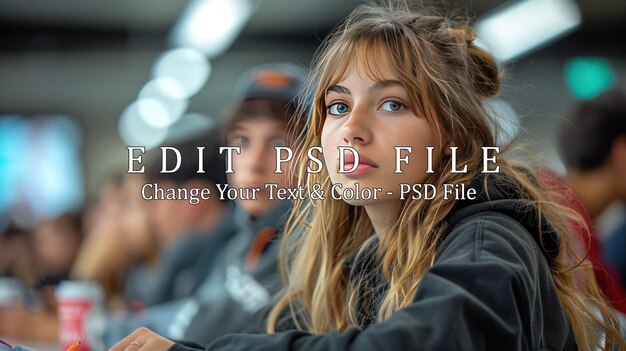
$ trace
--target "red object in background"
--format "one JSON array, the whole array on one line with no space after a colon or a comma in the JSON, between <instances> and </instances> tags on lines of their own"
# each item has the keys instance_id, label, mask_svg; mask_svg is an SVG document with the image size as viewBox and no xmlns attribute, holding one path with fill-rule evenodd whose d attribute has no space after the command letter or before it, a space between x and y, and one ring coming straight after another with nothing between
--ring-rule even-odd
<instances>
[{"instance_id":1,"label":"red object in background","mask_svg":"<svg viewBox=\"0 0 626 351\"><path fill-rule=\"evenodd\" d=\"M256 234L250 247L246 259L245 266L247 271L251 272L255 270L265 249L270 242L275 238L277 233L276 229L268 227L264 227Z\"/></svg>"},{"instance_id":2,"label":"red object in background","mask_svg":"<svg viewBox=\"0 0 626 351\"><path fill-rule=\"evenodd\" d=\"M540 172L540 176L543 182L548 186L550 190L557 191L561 196L552 200L562 205L574 210L582 216L588 229L582 227L574 223L572 226L574 230L573 232L577 237L573 238L584 245L585 252L579 252L580 255L587 258L592 264L594 274L599 285L607 299L615 309L626 314L626 288L620 285L620 281L616 269L604 259L597 233L587 212L568 186L566 180L559 176L550 169L544 168Z\"/></svg>"},{"instance_id":3,"label":"red object in background","mask_svg":"<svg viewBox=\"0 0 626 351\"><path fill-rule=\"evenodd\" d=\"M57 298L57 307L59 322L59 339L62 350L70 349L76 342L82 342L77 350L84 351L91 351L93 347L90 342L85 329L86 322L91 313L95 313L102 308L104 301L104 293L100 283L89 281L63 281L57 288L56 294Z\"/></svg>"},{"instance_id":4,"label":"red object in background","mask_svg":"<svg viewBox=\"0 0 626 351\"><path fill-rule=\"evenodd\" d=\"M86 340L86 337L83 326L86 318L93 306L93 302L89 299L65 299L59 301L58 307L59 323L59 338L62 350L68 350L79 340ZM87 351L91 350L87 344L82 344L79 348L80 351Z\"/></svg>"},{"instance_id":5,"label":"red object in background","mask_svg":"<svg viewBox=\"0 0 626 351\"><path fill-rule=\"evenodd\" d=\"M130 308L133 313L140 313L145 311L146 310L146 306L144 302L138 299L133 299L130 303Z\"/></svg>"}]
</instances>

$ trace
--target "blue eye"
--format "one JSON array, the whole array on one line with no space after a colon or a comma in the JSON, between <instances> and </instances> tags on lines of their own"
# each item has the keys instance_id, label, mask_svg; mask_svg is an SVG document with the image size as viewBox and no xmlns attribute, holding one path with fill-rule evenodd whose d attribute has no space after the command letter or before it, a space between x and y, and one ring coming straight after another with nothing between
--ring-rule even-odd
<instances>
[{"instance_id":1,"label":"blue eye","mask_svg":"<svg viewBox=\"0 0 626 351\"><path fill-rule=\"evenodd\" d=\"M383 103L381 107L382 110L390 112L398 112L404 108L405 107L402 103L392 100Z\"/></svg>"},{"instance_id":2,"label":"blue eye","mask_svg":"<svg viewBox=\"0 0 626 351\"><path fill-rule=\"evenodd\" d=\"M328 112L332 115L341 115L346 113L349 111L349 107L344 103L339 102L335 103L334 103L329 106L328 107Z\"/></svg>"}]
</instances>

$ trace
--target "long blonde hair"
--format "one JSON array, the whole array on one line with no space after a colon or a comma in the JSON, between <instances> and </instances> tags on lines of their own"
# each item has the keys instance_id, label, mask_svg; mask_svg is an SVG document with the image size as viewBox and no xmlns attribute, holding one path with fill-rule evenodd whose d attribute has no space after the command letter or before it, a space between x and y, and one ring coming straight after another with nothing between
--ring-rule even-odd
<instances>
[{"instance_id":1,"label":"long blonde hair","mask_svg":"<svg viewBox=\"0 0 626 351\"><path fill-rule=\"evenodd\" d=\"M475 35L467 24L437 15L418 15L407 7L361 5L323 43L314 61L308 89L303 96L313 96L312 104L299 112L310 119L308 129L301 133L297 147L302 150L321 145L320 137L326 115L325 102L326 89L339 81L354 62L359 61L372 79L383 79L375 61L385 54L394 72L407 90L411 107L417 115L424 115L440 136L464 152L456 159L460 166L469 165L466 174L436 172L423 181L441 188L444 183L467 183L479 176L483 146L496 146L493 126L483 106L484 98L495 95L500 87L498 66L492 56L474 44ZM344 265L347 259L369 244L374 230L363 208L330 198L323 201L296 201L282 244L281 271L286 288L268 317L268 332L275 332L286 311L299 328L315 334L359 325L358 304L359 285L366 283L366 277L349 278ZM606 350L618 343L626 347L619 335L618 324L596 283L589 264L577 258L570 242L568 220L578 218L574 212L553 202L529 172L499 157L500 171L524 198L531 200L539 213L551 223L561 235L559 255L550 268L561 302L570 320L577 343L581 349L601 346L601 333L606 335ZM376 320L385 320L399 309L412 303L421 278L434 262L439 240L446 228L444 219L451 211L455 201L445 200L441 191L430 201L403 200L396 222L392 221L386 231L379 234L378 267L389 284L388 289L374 302L378 307ZM317 174L305 172L310 163L304 152L297 152L293 177L300 185L311 189L314 184L320 184L327 195L332 184L326 169ZM441 169L451 169L450 156L442 155ZM591 304L600 312L600 318L595 314Z\"/></svg>"}]
</instances>

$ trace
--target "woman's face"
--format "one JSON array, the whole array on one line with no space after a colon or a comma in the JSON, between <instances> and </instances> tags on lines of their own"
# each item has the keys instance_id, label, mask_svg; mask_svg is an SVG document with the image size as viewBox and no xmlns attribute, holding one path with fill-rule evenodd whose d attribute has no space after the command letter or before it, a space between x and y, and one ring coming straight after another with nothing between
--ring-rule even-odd
<instances>
[{"instance_id":1,"label":"woman's face","mask_svg":"<svg viewBox=\"0 0 626 351\"><path fill-rule=\"evenodd\" d=\"M441 150L439 136L424 116L414 114L411 108L408 93L390 67L386 57L382 57L376 63L384 79L379 81L369 78L366 70L357 63L351 66L341 80L327 89L325 101L326 113L321 139L326 166L333 184L340 183L343 188L355 188L357 182L361 188L382 188L377 200L345 200L352 205L371 205L400 200L400 183L411 184L423 182L427 176L427 146L435 147L433 154L433 170L436 170ZM339 160L338 146L350 146L358 151L360 158L360 166L352 173L338 174ZM409 156L409 164L401 163L402 173L394 173L396 166L396 152L393 147L412 147L412 152ZM353 165L349 159L343 163L348 171ZM401 157L407 156L408 151L402 151Z\"/></svg>"}]
</instances>

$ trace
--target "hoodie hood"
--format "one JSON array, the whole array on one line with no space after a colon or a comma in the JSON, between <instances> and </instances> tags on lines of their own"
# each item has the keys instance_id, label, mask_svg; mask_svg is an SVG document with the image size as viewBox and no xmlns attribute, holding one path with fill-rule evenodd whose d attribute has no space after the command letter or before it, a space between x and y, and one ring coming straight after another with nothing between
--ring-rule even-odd
<instances>
[{"instance_id":1,"label":"hoodie hood","mask_svg":"<svg viewBox=\"0 0 626 351\"><path fill-rule=\"evenodd\" d=\"M503 214L513 218L524 227L537 243L550 265L552 265L558 256L560 243L559 236L553 226L539 212L533 201L522 197L514 185L503 175L497 174L487 176L487 184L485 188L485 177L477 177L468 185L476 191L476 198L472 200L457 200L453 208L446 218L447 228L439 239L440 243L444 241L457 224L466 218L480 213L495 212ZM359 271L371 269L373 263L372 259L379 245L378 239L374 238L364 248L347 259L344 265L349 269Z\"/></svg>"},{"instance_id":2,"label":"hoodie hood","mask_svg":"<svg viewBox=\"0 0 626 351\"><path fill-rule=\"evenodd\" d=\"M541 249L549 264L552 265L558 256L560 243L558 233L545 217L539 213L534 201L523 198L513 184L503 175L492 175L487 178L479 177L470 182L470 187L475 189L477 194L475 200L458 200L446 220L448 229L441 239L442 242L455 226L465 218L469 217L482 212L497 212L513 218L519 222L531 235ZM485 179L487 179L487 185L485 188Z\"/></svg>"},{"instance_id":3,"label":"hoodie hood","mask_svg":"<svg viewBox=\"0 0 626 351\"><path fill-rule=\"evenodd\" d=\"M555 230L545 218L539 215L534 202L521 196L514 185L505 176L497 174L486 177L477 177L468 185L476 190L476 198L472 200L457 200L451 211L446 218L447 228L439 239L441 244L455 228L460 223L465 219L478 214L500 213L513 218L522 225L537 243L550 266L555 262L559 252L559 238ZM361 327L365 327L376 321L376 314L379 308L379 304L388 288L388 283L383 277L375 255L379 245L378 237L374 237L358 252L349 257L344 263L344 267L349 271L351 281L367 282L368 287L359 294L358 306L363 306L360 310L358 323ZM487 186L483 183L487 178Z\"/></svg>"}]
</instances>

